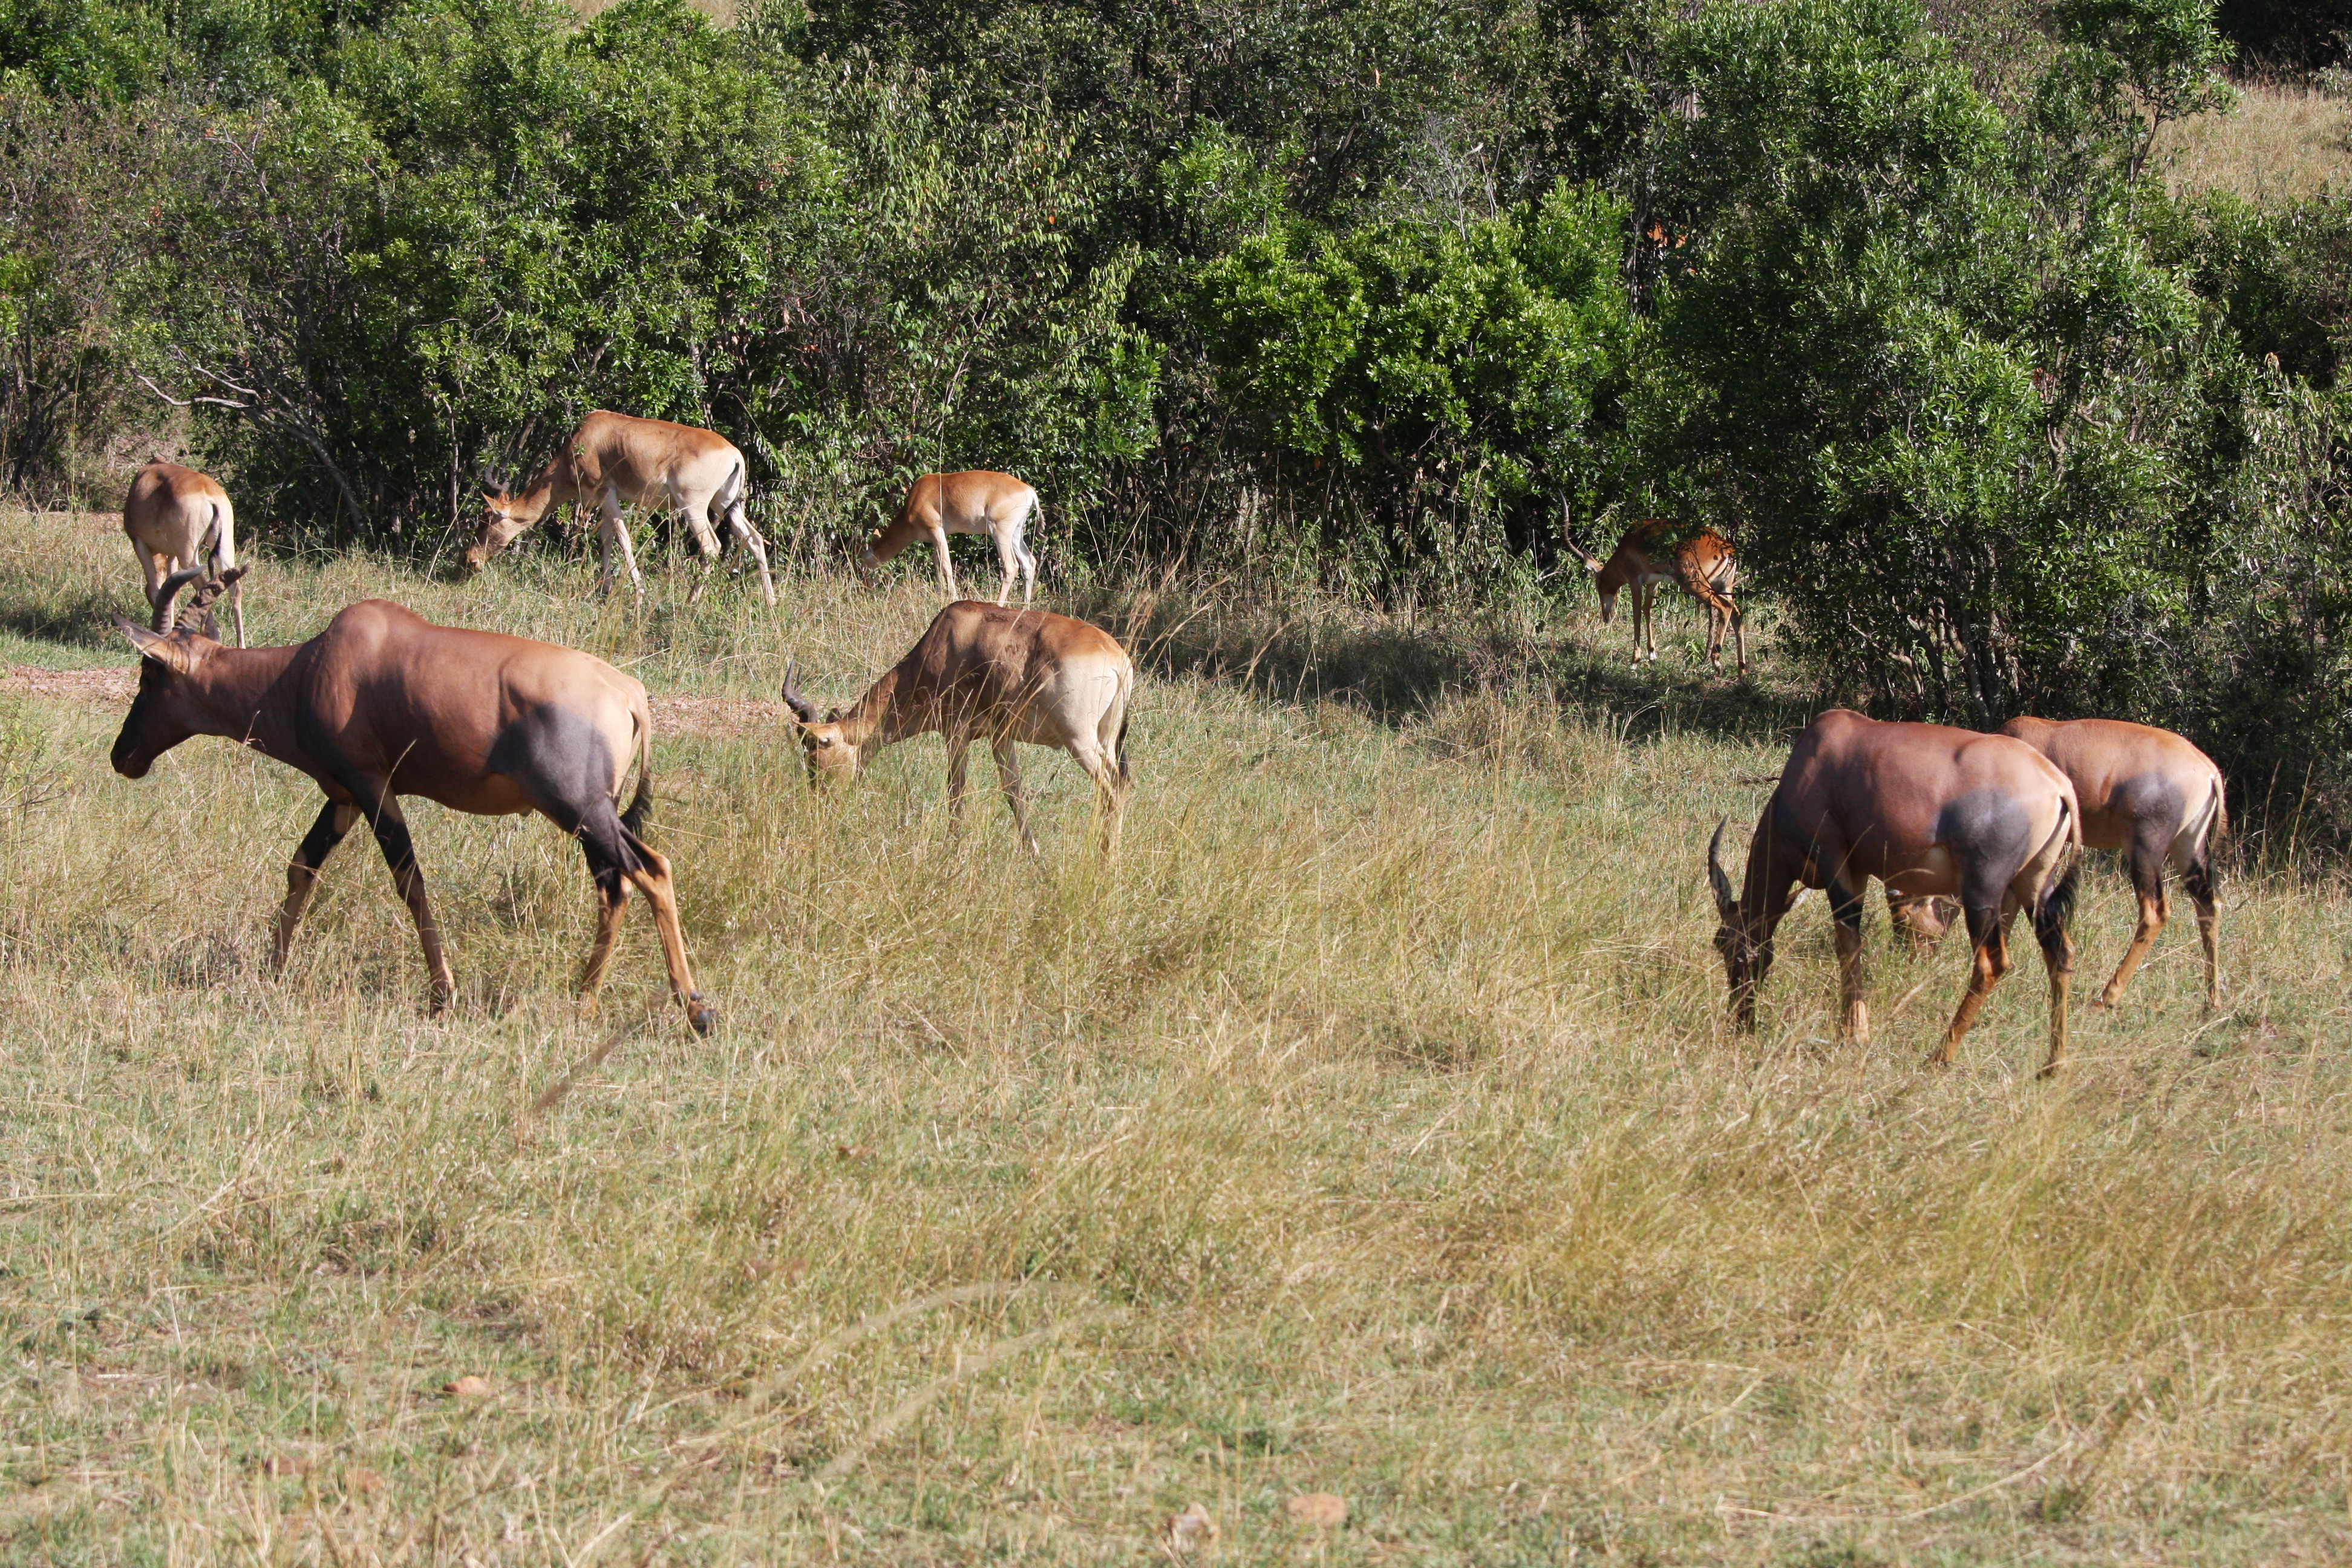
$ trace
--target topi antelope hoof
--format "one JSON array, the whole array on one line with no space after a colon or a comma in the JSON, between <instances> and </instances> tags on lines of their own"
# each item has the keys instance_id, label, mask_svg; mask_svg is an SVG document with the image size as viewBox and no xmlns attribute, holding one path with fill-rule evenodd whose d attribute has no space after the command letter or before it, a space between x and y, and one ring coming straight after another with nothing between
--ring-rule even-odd
<instances>
[{"instance_id":1,"label":"topi antelope hoof","mask_svg":"<svg viewBox=\"0 0 2352 1568\"><path fill-rule=\"evenodd\" d=\"M687 997L688 1023L698 1036L708 1037L715 1023L715 1008L698 993L693 993Z\"/></svg>"}]
</instances>

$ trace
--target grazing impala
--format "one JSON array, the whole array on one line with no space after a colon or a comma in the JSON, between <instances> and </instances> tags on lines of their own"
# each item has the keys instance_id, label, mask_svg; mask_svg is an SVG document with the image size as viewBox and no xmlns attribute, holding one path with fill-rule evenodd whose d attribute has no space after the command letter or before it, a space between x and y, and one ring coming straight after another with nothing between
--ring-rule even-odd
<instances>
[{"instance_id":1,"label":"grazing impala","mask_svg":"<svg viewBox=\"0 0 2352 1568\"><path fill-rule=\"evenodd\" d=\"M122 509L123 527L140 561L152 613L161 608L163 586L175 569L200 568L209 555L211 570L231 584L226 596L235 620L237 647L247 646L236 564L233 510L223 486L203 472L154 458L142 468L134 479Z\"/></svg>"},{"instance_id":2,"label":"grazing impala","mask_svg":"<svg viewBox=\"0 0 2352 1568\"><path fill-rule=\"evenodd\" d=\"M1635 664L1643 661L1645 638L1650 660L1654 661L1654 601L1660 584L1679 584L1704 605L1709 618L1708 658L1719 672L1721 647L1727 633L1736 642L1739 674L1745 674L1744 618L1730 596L1739 576L1736 550L1722 535L1706 528L1688 539L1675 541L1673 525L1663 520L1639 521L1624 532L1606 563L1584 552L1567 533L1568 515L1563 508L1563 538L1597 579L1603 625L1612 621L1619 591L1632 590Z\"/></svg>"},{"instance_id":3,"label":"grazing impala","mask_svg":"<svg viewBox=\"0 0 2352 1568\"><path fill-rule=\"evenodd\" d=\"M951 601L959 594L947 542L950 533L987 534L994 539L1003 575L997 604L1007 604L1016 575L1024 582L1024 605L1034 595L1036 562L1024 544L1024 529L1040 504L1036 490L1017 478L1000 472L981 470L922 476L915 482L894 521L872 538L861 560L861 568L870 582L876 568L923 536L933 543L944 591Z\"/></svg>"},{"instance_id":4,"label":"grazing impala","mask_svg":"<svg viewBox=\"0 0 2352 1568\"><path fill-rule=\"evenodd\" d=\"M2164 869L2168 858L2195 905L2205 958L2207 1007L2216 1007L2220 998L2212 843L2227 827L2224 784L2217 764L2184 737L2161 729L2117 721L2084 720L2063 722L2021 717L2005 724L2002 732L2033 747L2068 774L2082 805L2084 840L2089 847L2124 851L2138 900L2138 921L2132 942L2099 1000L2102 1006L2115 1006L2167 921Z\"/></svg>"},{"instance_id":5,"label":"grazing impala","mask_svg":"<svg viewBox=\"0 0 2352 1568\"><path fill-rule=\"evenodd\" d=\"M634 592L642 593L642 581L620 510L625 504L664 504L684 515L707 569L721 548L709 517L714 508L755 561L765 602L773 606L775 596L764 542L744 512L746 466L741 452L715 431L599 410L588 414L559 454L527 488L518 493L503 483L484 492L486 512L476 541L464 556L468 570L478 571L553 508L593 501L602 512L600 593L609 593L619 569L625 568Z\"/></svg>"},{"instance_id":6,"label":"grazing impala","mask_svg":"<svg viewBox=\"0 0 2352 1568\"><path fill-rule=\"evenodd\" d=\"M1088 623L1044 612L960 600L942 608L913 649L850 707L816 719L814 705L795 688L788 662L782 698L795 717L812 784L855 777L863 763L885 746L928 732L940 732L948 751L950 822L961 830L968 750L975 740L991 745L1003 791L1024 845L1034 855L1039 847L1030 829L1014 748L1019 742L1068 751L1095 783L1105 852L1116 850L1129 780L1124 745L1134 668L1114 637Z\"/></svg>"},{"instance_id":7,"label":"grazing impala","mask_svg":"<svg viewBox=\"0 0 2352 1568\"><path fill-rule=\"evenodd\" d=\"M1958 898L1975 953L1969 985L1929 1063L1948 1065L2008 965L2006 919L2021 909L2030 914L2050 979L2050 1053L2042 1073L2053 1072L2065 1057L2072 946L2067 931L2081 851L2081 813L2067 776L2032 748L2011 739L1935 725L1878 722L1842 709L1822 713L1800 736L1752 837L1743 888L1736 897L1721 862L1722 822L1710 843L1706 866L1721 921L1716 942L1725 959L1737 1026L1753 1029L1755 994L1773 963L1773 934L1800 884L1829 893L1840 973L1843 1037L1865 1044L1870 1031L1860 963L1863 895L1872 876L1906 900L1941 894Z\"/></svg>"},{"instance_id":8,"label":"grazing impala","mask_svg":"<svg viewBox=\"0 0 2352 1568\"><path fill-rule=\"evenodd\" d=\"M584 1001L600 989L632 882L652 904L673 987L696 1031L708 1033L714 1013L691 981L668 862L638 837L650 795L650 717L640 684L586 653L502 635L432 626L395 604L367 600L341 610L319 636L299 646L236 650L175 621L174 604L194 572L174 573L160 596L152 628L117 618L142 658L139 690L112 751L112 767L127 778L142 778L159 755L195 734L229 737L313 777L327 797L288 870L288 892L276 926L272 961L281 970L322 862L359 819L366 818L416 925L437 1013L455 989L399 801L415 794L476 816L540 812L581 842L600 902L597 928L580 984ZM233 583L234 573L201 587L192 605L201 610ZM639 768L636 798L619 810L622 784L633 758Z\"/></svg>"}]
</instances>

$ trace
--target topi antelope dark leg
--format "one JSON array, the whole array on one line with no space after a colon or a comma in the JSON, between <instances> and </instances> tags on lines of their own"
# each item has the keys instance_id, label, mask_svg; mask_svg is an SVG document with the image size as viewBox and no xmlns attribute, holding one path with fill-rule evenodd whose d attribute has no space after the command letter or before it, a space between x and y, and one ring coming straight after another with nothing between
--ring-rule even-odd
<instances>
[{"instance_id":1,"label":"topi antelope dark leg","mask_svg":"<svg viewBox=\"0 0 2352 1568\"><path fill-rule=\"evenodd\" d=\"M293 933L313 894L320 868L358 819L360 810L352 803L327 800L298 848L288 870L288 891L274 931L272 963L273 972L282 972L287 963Z\"/></svg>"}]
</instances>

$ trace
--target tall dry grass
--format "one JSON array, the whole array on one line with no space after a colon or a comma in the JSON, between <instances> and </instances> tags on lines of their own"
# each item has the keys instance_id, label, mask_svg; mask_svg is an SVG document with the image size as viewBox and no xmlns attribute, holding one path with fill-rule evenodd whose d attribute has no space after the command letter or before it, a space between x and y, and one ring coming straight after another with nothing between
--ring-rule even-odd
<instances>
[{"instance_id":1,"label":"tall dry grass","mask_svg":"<svg viewBox=\"0 0 2352 1568\"><path fill-rule=\"evenodd\" d=\"M2352 157L2352 106L2298 84L2242 84L2237 107L2226 113L2200 115L2160 130L2153 159L2175 195L2221 189L2257 202L2288 202L2347 189Z\"/></svg>"},{"instance_id":2,"label":"tall dry grass","mask_svg":"<svg viewBox=\"0 0 2352 1568\"><path fill-rule=\"evenodd\" d=\"M1587 607L1408 627L1311 604L1250 605L1128 591L1087 602L1146 651L1126 852L1108 866L1083 851L1088 792L1071 764L1033 752L1045 857L1026 862L989 796L961 846L947 837L936 745L900 747L845 797L814 799L763 709L787 647L813 692L844 697L909 642L934 606L918 572L886 595L795 577L772 616L736 585L689 612L660 575L643 611L589 604L584 566L542 557L457 585L363 560L265 563L247 598L257 633L296 638L360 594L392 593L436 617L564 637L627 664L694 731L663 739L655 837L678 862L689 939L722 1022L708 1042L678 1025L640 910L596 1017L568 1001L591 908L576 852L544 824L414 813L461 984L455 1013L429 1020L411 929L367 845L339 851L287 976L266 973L266 924L312 803L287 771L220 742L191 742L135 784L104 767L120 708L70 697L0 698L0 1307L18 1363L5 1387L0 1555L26 1563L1135 1562L1167 1515L1198 1500L1223 1530L1198 1561L1840 1563L2331 1561L2352 1555L2352 1214L2351 906L2284 876L2242 876L2224 889L2229 1011L2204 1018L2194 938L2169 932L2119 1013L2081 1015L2072 1074L2039 1086L2042 992L2029 959L1945 1077L1917 1068L1960 986L1963 956L1871 947L1880 1037L1867 1051L1833 1046L1832 961L1818 900L1798 911L1755 1039L1727 1036L1699 856L1717 816L1752 816L1796 711L1768 680L1743 694L1692 673L1699 623L1684 609L1661 676L1626 677ZM94 620L135 600L127 551L106 520L0 519L0 661L129 668ZM2077 931L2093 977L2121 952L2130 901L2112 867L2093 875ZM1280 1507L1310 1489L1348 1498L1348 1525L1318 1536Z\"/></svg>"}]
</instances>

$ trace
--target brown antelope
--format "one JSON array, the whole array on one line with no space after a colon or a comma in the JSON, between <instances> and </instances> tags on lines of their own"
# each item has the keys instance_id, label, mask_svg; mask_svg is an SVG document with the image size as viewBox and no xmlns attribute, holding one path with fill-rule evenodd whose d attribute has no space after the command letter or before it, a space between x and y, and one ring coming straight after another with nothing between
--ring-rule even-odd
<instances>
[{"instance_id":1,"label":"brown antelope","mask_svg":"<svg viewBox=\"0 0 2352 1568\"><path fill-rule=\"evenodd\" d=\"M1870 1029L1860 964L1863 894L1872 876L1906 900L1954 895L1960 902L1975 954L1970 983L1929 1064L1948 1065L2008 966L2006 920L2021 909L2030 913L2050 979L2050 1074L2064 1060L2073 948L2066 929L2074 897L2082 839L2081 814L2072 783L2041 753L2020 742L1937 725L1879 722L1841 709L1822 712L1800 736L1751 839L1743 888L1736 898L1719 856L1727 823L1719 823L1708 848L1707 869L1721 921L1716 942L1725 959L1736 1026L1753 1029L1755 997L1773 962L1773 935L1799 885L1827 890L1841 980L1842 1038L1866 1044Z\"/></svg>"},{"instance_id":2,"label":"brown antelope","mask_svg":"<svg viewBox=\"0 0 2352 1568\"><path fill-rule=\"evenodd\" d=\"M588 414L555 458L520 493L502 481L483 492L487 510L476 541L463 557L467 569L477 571L554 508L590 501L600 509L601 594L609 594L620 569L626 569L633 593L642 593L642 581L621 511L623 505L664 503L685 517L707 570L721 549L709 517L714 508L756 563L763 597L772 607L776 600L764 542L744 512L746 462L738 448L712 430L599 410Z\"/></svg>"},{"instance_id":3,"label":"brown antelope","mask_svg":"<svg viewBox=\"0 0 2352 1568\"><path fill-rule=\"evenodd\" d=\"M1709 616L1708 658L1719 672L1721 647L1727 633L1736 641L1738 673L1745 674L1744 618L1730 596L1739 577L1736 551L1727 540L1709 528L1678 542L1673 538L1674 525L1661 519L1637 521L1624 532L1606 563L1584 552L1567 533L1568 513L1563 508L1563 539L1596 577L1603 625L1611 623L1620 589L1632 589L1635 664L1643 661L1645 638L1649 658L1654 662L1654 601L1660 585L1677 583L1701 603Z\"/></svg>"},{"instance_id":4,"label":"brown antelope","mask_svg":"<svg viewBox=\"0 0 2352 1568\"><path fill-rule=\"evenodd\" d=\"M650 716L643 687L598 658L570 649L499 634L432 626L396 604L367 600L344 608L319 636L299 646L232 650L174 616L178 593L200 574L190 570L167 580L150 628L116 619L142 657L140 688L111 752L112 767L126 778L142 778L159 755L196 734L231 738L314 778L327 797L292 860L273 942L273 963L280 971L323 861L359 819L366 818L415 922L438 1013L455 988L399 801L418 795L461 812L490 816L540 812L582 843L601 908L580 988L585 1002L600 989L632 882L651 902L674 991L697 1032L708 1033L714 1012L692 984L668 862L638 837L650 796ZM637 796L625 812L618 807L623 780L633 759L638 767ZM233 583L233 573L199 589L192 606L201 610Z\"/></svg>"},{"instance_id":5,"label":"brown antelope","mask_svg":"<svg viewBox=\"0 0 2352 1568\"><path fill-rule=\"evenodd\" d=\"M1061 748L1074 757L1095 783L1104 851L1116 850L1129 780L1124 744L1135 671L1127 655L1112 636L1083 621L1043 612L960 600L942 608L911 651L850 707L816 719L814 705L795 688L788 662L782 698L795 717L812 784L854 778L865 762L885 746L928 732L940 732L947 747L950 822L961 831L968 750L975 740L990 744L1004 796L1027 850L1039 848L1029 824L1014 746L1016 742Z\"/></svg>"},{"instance_id":6,"label":"brown antelope","mask_svg":"<svg viewBox=\"0 0 2352 1568\"><path fill-rule=\"evenodd\" d=\"M226 596L235 623L237 647L246 647L246 634L236 552L233 510L226 491L218 482L200 471L153 458L135 477L122 509L123 526L141 564L152 613L160 606L163 586L174 570L203 567L208 555L212 572L231 584Z\"/></svg>"},{"instance_id":7,"label":"brown antelope","mask_svg":"<svg viewBox=\"0 0 2352 1568\"><path fill-rule=\"evenodd\" d=\"M2223 776L2213 761L2186 739L2165 730L2123 721L2091 719L2063 722L2023 717L2006 723L2001 732L2033 747L2069 775L2082 806L2084 842L2092 847L2124 851L2138 900L2138 921L2132 942L2100 999L2100 1006L2115 1006L2168 920L2163 874L2168 858L2195 905L2204 953L2208 1009L2220 1003L2212 840L2228 828Z\"/></svg>"},{"instance_id":8,"label":"brown antelope","mask_svg":"<svg viewBox=\"0 0 2352 1568\"><path fill-rule=\"evenodd\" d=\"M947 538L953 533L992 536L1003 574L997 605L1007 604L1016 575L1023 581L1024 605L1034 595L1036 562L1024 544L1024 529L1040 504L1036 490L1017 478L1002 472L979 470L945 474L928 474L916 480L892 523L874 534L861 559L861 571L870 583L877 568L923 536L933 543L944 592L952 601L958 590Z\"/></svg>"}]
</instances>

